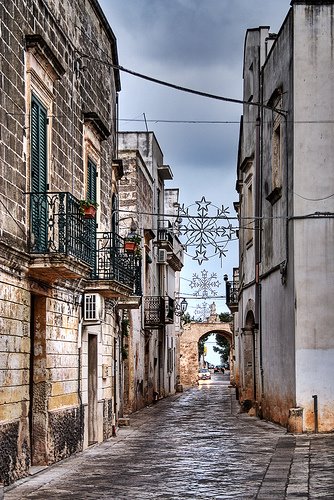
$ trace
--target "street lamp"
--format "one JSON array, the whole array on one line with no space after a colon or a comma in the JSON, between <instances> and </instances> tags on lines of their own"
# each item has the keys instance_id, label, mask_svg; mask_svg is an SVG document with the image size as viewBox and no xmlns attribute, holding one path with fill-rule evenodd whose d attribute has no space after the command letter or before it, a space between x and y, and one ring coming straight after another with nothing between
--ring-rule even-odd
<instances>
[{"instance_id":1,"label":"street lamp","mask_svg":"<svg viewBox=\"0 0 334 500\"><path fill-rule=\"evenodd\" d=\"M185 298L184 298L180 301L182 302L176 301L175 303L174 310L174 314L177 316L181 316L186 312L188 304Z\"/></svg>"}]
</instances>

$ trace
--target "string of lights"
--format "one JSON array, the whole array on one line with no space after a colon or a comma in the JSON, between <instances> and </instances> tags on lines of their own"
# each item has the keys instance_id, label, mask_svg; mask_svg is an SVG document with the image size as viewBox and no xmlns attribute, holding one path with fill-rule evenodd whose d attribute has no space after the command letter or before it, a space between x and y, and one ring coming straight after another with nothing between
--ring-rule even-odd
<instances>
[{"instance_id":1,"label":"string of lights","mask_svg":"<svg viewBox=\"0 0 334 500\"><path fill-rule=\"evenodd\" d=\"M273 220L290 220L298 218L334 218L334 212L316 212L312 213L298 216L233 216L227 217L231 220L246 220L250 221ZM177 214L170 214L158 212L141 212L128 210L124 210L120 209L119 212L125 212L135 214L157 216L163 219L173 218L178 219L180 216ZM211 216L209 217L204 217L204 219L211 220L226 220L226 217L218 216ZM308 200L311 201L320 201L329 198L327 197L317 200ZM198 218L203 219L203 217L197 216L188 216L193 218ZM187 218L187 215L182 214L182 218ZM329 196L330 197L334 196L334 194ZM237 228L240 226L236 226Z\"/></svg>"}]
</instances>

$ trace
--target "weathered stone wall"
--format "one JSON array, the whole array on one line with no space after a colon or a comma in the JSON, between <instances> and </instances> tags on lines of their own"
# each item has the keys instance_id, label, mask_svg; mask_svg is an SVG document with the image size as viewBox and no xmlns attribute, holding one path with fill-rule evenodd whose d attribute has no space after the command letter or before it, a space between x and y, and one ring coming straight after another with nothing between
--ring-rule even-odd
<instances>
[{"instance_id":1,"label":"weathered stone wall","mask_svg":"<svg viewBox=\"0 0 334 500\"><path fill-rule=\"evenodd\" d=\"M154 258L152 241L145 236L145 230L154 231L153 203L154 197L154 181L149 169L152 159L148 166L141 155L142 150L134 149L141 146L134 134L120 134L120 156L123 161L125 175L120 184L120 199L121 217L124 221L121 225L125 236L134 222L143 240L142 250L143 254L143 296L158 294L157 283L156 269L154 263L148 264L146 258L146 254ZM142 309L137 310L128 310L129 324L128 338L126 340L128 351L128 357L125 363L124 413L129 414L143 407L153 400L154 374L154 349L157 338L157 332L144 332L142 328ZM151 147L149 141L145 150L146 154L150 157Z\"/></svg>"},{"instance_id":2,"label":"weathered stone wall","mask_svg":"<svg viewBox=\"0 0 334 500\"><path fill-rule=\"evenodd\" d=\"M2 458L0 462L0 480L7 484L25 474L30 462L30 453L28 412L29 408L29 368L30 336L30 293L22 287L22 281L0 270L0 321L1 327L0 346L0 454Z\"/></svg>"},{"instance_id":3,"label":"weathered stone wall","mask_svg":"<svg viewBox=\"0 0 334 500\"><path fill-rule=\"evenodd\" d=\"M261 207L261 234L259 258L259 281L261 296L251 298L257 300L254 311L262 310L255 322L259 324L261 355L257 359L263 381L261 392L262 415L269 420L289 427L289 415L298 413L298 429L309 432L315 429L314 395L319 399L318 429L322 432L334 431L334 386L326 382L334 378L332 325L334 321L333 309L328 307L328 297L333 296L333 220L330 215L334 208L332 192L326 192L325 186L332 186L334 181L331 159L334 153L334 146L331 120L333 105L333 2L294 1L258 76L262 83L262 94L256 100L278 107L286 113L278 113L264 109L261 114L261 130L257 143L256 124L245 112L241 136L240 171L244 157L254 152L259 154L258 166L261 183L258 192L261 199L255 200L255 206ZM239 310L239 329L245 327L247 302L249 298L251 281L247 278L254 268L249 259L249 269L245 257L252 252L252 247L241 248L241 261L240 276L245 276ZM247 38L245 45L245 77L244 100L249 98L249 81L254 80L254 67L250 55L252 51L256 60L256 51L264 52L266 41ZM249 341L238 344L244 351L239 358L248 361L250 350ZM245 366L240 365L240 383L247 382L248 373ZM240 182L243 204L247 194ZM263 28L249 31L255 37Z\"/></svg>"},{"instance_id":4,"label":"weathered stone wall","mask_svg":"<svg viewBox=\"0 0 334 500\"><path fill-rule=\"evenodd\" d=\"M81 402L85 380L81 379L84 346L80 345L79 325L81 310L75 302L88 284L83 280L63 280L56 272L51 285L41 276L38 282L28 275L30 259L28 243L30 231L29 210L31 184L30 173L30 98L38 80L39 89L49 102L48 113L47 180L49 192L69 192L80 199L85 197L87 180L86 165L88 146L98 157L97 191L99 204L98 221L100 231L110 231L112 196L116 186L110 162L115 158L116 130L116 95L119 88L119 73L91 58L117 60L116 41L110 28L99 14L98 4L93 0L85 1L23 0L19 2L9 0L1 4L0 73L0 170L1 179L0 196L0 327L0 454L6 459L1 461L0 480L7 484L28 473L31 462L49 464L83 448L85 413ZM100 331L98 382L100 408L98 414L99 440L112 436L113 404L114 337L118 335L116 315L113 311L101 320ZM107 377L102 376L102 363L109 366ZM28 47L28 36L33 37L32 45ZM78 57L78 50L87 56Z\"/></svg>"},{"instance_id":5,"label":"weathered stone wall","mask_svg":"<svg viewBox=\"0 0 334 500\"><path fill-rule=\"evenodd\" d=\"M25 192L31 188L27 173L29 166L29 150L26 139L29 138L29 106L25 99L26 84L25 65L25 36L33 34L41 35L65 72L60 80L55 81L53 91L53 115L50 119L52 123L52 153L49 157L53 159L48 181L51 191L69 191L79 198L84 195L83 138L82 113L97 113L108 130L113 133L111 140L103 146L101 174L100 176L103 211L111 209L109 184L110 166L113 155L109 147L114 148L115 128L115 105L116 97L114 73L107 67L92 60L90 56L98 58L103 54L113 60L116 46L111 37L101 30L101 21L96 17L92 4L88 2L35 2L21 1L19 8L14 1L10 0L3 6L2 27L2 36L0 41L1 63L1 79L2 85L0 113L1 132L0 148L2 185L1 192L6 209L0 205L0 219L2 230L2 242L13 244L18 248L25 249L26 241L27 204L29 200ZM75 47L79 48L88 57L79 59Z\"/></svg>"},{"instance_id":6,"label":"weathered stone wall","mask_svg":"<svg viewBox=\"0 0 334 500\"><path fill-rule=\"evenodd\" d=\"M30 463L30 458L29 445L26 432L27 431L22 428L27 425L27 421L23 419L13 421L0 426L0 453L1 457L0 466L0 481L6 485L25 475Z\"/></svg>"},{"instance_id":7,"label":"weathered stone wall","mask_svg":"<svg viewBox=\"0 0 334 500\"><path fill-rule=\"evenodd\" d=\"M76 407L67 409L49 412L49 447L50 445L49 459L50 463L54 463L63 459L78 451L82 450L84 425L83 407Z\"/></svg>"}]
</instances>

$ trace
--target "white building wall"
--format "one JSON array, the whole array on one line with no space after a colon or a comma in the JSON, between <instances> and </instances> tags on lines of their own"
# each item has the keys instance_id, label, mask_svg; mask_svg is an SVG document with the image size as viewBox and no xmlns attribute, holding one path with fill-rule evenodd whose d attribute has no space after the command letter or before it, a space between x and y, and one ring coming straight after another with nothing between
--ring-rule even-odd
<instances>
[{"instance_id":1,"label":"white building wall","mask_svg":"<svg viewBox=\"0 0 334 500\"><path fill-rule=\"evenodd\" d=\"M298 4L294 6L294 206L294 216L298 217L317 212L334 213L334 171L333 166L334 150L333 121L334 103L334 63L333 54L334 6L329 4L313 6ZM334 294L334 219L318 217L314 219L301 218L294 221L296 312L296 387L297 405L304 407L304 431L314 430L313 400L312 396L317 394L319 409L319 430L334 430L334 338L333 333L334 309L331 305L331 299Z\"/></svg>"}]
</instances>

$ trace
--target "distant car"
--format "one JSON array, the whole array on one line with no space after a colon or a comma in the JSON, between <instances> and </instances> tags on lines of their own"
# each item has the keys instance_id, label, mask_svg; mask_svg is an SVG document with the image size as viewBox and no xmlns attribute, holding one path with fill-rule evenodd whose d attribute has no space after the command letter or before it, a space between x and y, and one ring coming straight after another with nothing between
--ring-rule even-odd
<instances>
[{"instance_id":1,"label":"distant car","mask_svg":"<svg viewBox=\"0 0 334 500\"><path fill-rule=\"evenodd\" d=\"M200 369L198 373L198 379L201 380L207 380L211 379L211 373L209 369L203 368L204 369Z\"/></svg>"}]
</instances>

